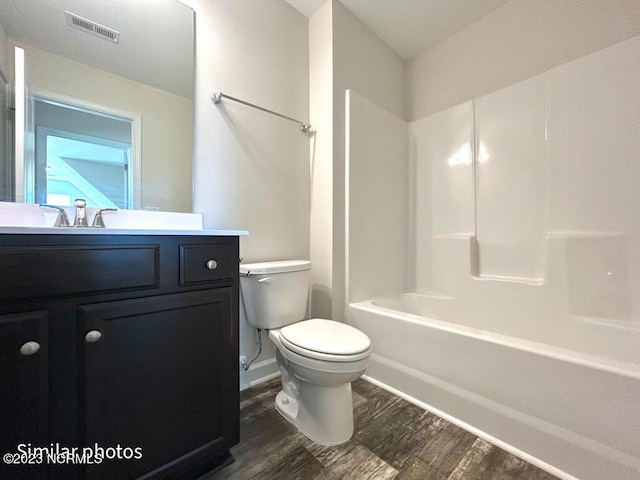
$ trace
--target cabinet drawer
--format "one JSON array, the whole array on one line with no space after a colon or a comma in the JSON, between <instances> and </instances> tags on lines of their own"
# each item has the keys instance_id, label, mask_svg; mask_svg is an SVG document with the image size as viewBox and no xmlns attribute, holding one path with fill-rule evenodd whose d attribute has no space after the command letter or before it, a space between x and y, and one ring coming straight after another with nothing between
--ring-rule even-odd
<instances>
[{"instance_id":1,"label":"cabinet drawer","mask_svg":"<svg viewBox=\"0 0 640 480\"><path fill-rule=\"evenodd\" d=\"M19 298L33 298L57 295L76 294L150 287L157 286L159 281L158 264L158 245L120 245L118 246L85 246L65 247L59 246L37 247L10 247L0 249L0 270L7 281L0 286L0 299Z\"/></svg>"},{"instance_id":2,"label":"cabinet drawer","mask_svg":"<svg viewBox=\"0 0 640 480\"><path fill-rule=\"evenodd\" d=\"M201 244L197 245L180 245L180 285L184 286L217 280L226 279L234 279L238 274L238 258L236 250L234 246L230 244L216 244L204 245Z\"/></svg>"}]
</instances>

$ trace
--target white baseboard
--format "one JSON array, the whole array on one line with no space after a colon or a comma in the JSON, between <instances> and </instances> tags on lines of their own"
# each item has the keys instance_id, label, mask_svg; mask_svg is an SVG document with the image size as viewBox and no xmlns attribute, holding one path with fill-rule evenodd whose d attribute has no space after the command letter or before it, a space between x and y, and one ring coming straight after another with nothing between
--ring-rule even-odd
<instances>
[{"instance_id":1,"label":"white baseboard","mask_svg":"<svg viewBox=\"0 0 640 480\"><path fill-rule=\"evenodd\" d=\"M265 382L281 375L275 358L270 358L270 359L251 365L248 371L240 370L240 391L242 391Z\"/></svg>"}]
</instances>

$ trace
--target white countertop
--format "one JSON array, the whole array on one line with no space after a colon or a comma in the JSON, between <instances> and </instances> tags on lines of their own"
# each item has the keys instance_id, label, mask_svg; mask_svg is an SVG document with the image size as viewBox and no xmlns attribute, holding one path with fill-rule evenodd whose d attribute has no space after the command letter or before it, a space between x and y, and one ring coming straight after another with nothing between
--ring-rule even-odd
<instances>
[{"instance_id":1,"label":"white countertop","mask_svg":"<svg viewBox=\"0 0 640 480\"><path fill-rule=\"evenodd\" d=\"M8 202L0 202L0 234L107 235L150 235L227 236L245 236L250 233L245 230L231 230L205 229L202 213L192 213L130 210L120 210L106 214L103 219L107 228L74 227L53 227L57 217L57 213L54 209L42 208L36 204L24 204ZM91 223L97 209L87 207L87 223ZM73 207L64 207L70 222L73 222L75 212Z\"/></svg>"},{"instance_id":2,"label":"white countertop","mask_svg":"<svg viewBox=\"0 0 640 480\"><path fill-rule=\"evenodd\" d=\"M159 235L190 236L246 236L250 232L243 230L204 230L190 229L182 230L160 229L134 229L112 228L60 227L50 227L0 226L0 234L48 234L63 235L67 234L74 235L146 235L150 236Z\"/></svg>"}]
</instances>

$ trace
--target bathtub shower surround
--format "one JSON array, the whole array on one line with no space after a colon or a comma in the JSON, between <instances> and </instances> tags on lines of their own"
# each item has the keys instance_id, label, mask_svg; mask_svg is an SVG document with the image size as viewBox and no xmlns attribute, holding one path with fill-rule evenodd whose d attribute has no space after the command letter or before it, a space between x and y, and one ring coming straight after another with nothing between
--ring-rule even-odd
<instances>
[{"instance_id":1,"label":"bathtub shower surround","mask_svg":"<svg viewBox=\"0 0 640 480\"><path fill-rule=\"evenodd\" d=\"M371 338L374 348L368 377L523 456L561 478L626 480L640 477L640 259L640 131L640 37L636 37L485 96L408 124L353 92L348 92L347 131L347 238L348 244L347 319Z\"/></svg>"}]
</instances>

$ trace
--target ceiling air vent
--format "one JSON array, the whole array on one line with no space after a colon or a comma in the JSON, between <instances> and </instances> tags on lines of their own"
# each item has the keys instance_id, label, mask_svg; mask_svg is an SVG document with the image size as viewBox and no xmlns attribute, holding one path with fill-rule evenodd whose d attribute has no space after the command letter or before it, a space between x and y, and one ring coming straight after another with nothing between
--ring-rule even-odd
<instances>
[{"instance_id":1,"label":"ceiling air vent","mask_svg":"<svg viewBox=\"0 0 640 480\"><path fill-rule=\"evenodd\" d=\"M68 11L65 11L67 24L72 27L76 28L90 34L104 39L117 44L119 40L120 33L117 31L99 24Z\"/></svg>"}]
</instances>

